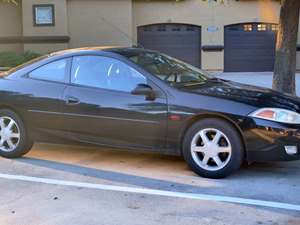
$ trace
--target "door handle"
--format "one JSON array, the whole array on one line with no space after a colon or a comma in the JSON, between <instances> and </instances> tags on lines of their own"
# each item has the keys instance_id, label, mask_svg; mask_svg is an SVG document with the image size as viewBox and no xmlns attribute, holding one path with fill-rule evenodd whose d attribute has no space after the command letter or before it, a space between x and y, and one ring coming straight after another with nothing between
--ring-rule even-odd
<instances>
[{"instance_id":1,"label":"door handle","mask_svg":"<svg viewBox=\"0 0 300 225\"><path fill-rule=\"evenodd\" d=\"M76 105L80 103L80 100L77 98L76 97L68 96L66 99L66 104L69 105Z\"/></svg>"}]
</instances>

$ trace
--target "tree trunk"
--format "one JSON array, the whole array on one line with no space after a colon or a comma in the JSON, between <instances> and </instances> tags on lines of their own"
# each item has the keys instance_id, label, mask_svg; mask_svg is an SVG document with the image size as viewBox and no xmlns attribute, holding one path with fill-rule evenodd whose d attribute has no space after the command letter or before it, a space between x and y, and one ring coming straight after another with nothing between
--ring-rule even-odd
<instances>
[{"instance_id":1,"label":"tree trunk","mask_svg":"<svg viewBox=\"0 0 300 225\"><path fill-rule=\"evenodd\" d=\"M276 54L274 70L273 83L273 89L283 92L289 93L295 95L295 84L296 62L296 55L297 41L299 18L300 0L281 0L282 4L280 13L279 30L277 35Z\"/></svg>"}]
</instances>

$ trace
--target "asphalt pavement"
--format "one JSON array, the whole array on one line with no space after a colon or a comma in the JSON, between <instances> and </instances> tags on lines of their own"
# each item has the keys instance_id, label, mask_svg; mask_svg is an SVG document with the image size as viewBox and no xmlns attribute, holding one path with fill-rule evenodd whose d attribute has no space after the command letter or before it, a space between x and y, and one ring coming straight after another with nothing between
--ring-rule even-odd
<instances>
[{"instance_id":1,"label":"asphalt pavement","mask_svg":"<svg viewBox=\"0 0 300 225\"><path fill-rule=\"evenodd\" d=\"M63 145L52 145L39 143L35 145L33 151L23 158L13 160L0 158L0 185L1 189L0 202L0 225L50 225L54 224L91 225L107 225L128 224L132 225L159 224L189 224L212 225L245 224L296 225L300 224L300 162L268 163L257 163L249 166L245 165L235 174L229 178L218 180L207 179L199 177L189 170L182 158L157 154L133 153L112 149ZM268 203L264 207L259 203Z\"/></svg>"}]
</instances>

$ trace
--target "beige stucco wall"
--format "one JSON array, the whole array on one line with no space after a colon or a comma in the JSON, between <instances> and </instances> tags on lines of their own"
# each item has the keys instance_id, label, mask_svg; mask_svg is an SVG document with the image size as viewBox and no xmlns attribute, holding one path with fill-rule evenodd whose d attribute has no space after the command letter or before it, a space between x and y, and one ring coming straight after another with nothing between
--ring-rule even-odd
<instances>
[{"instance_id":1,"label":"beige stucco wall","mask_svg":"<svg viewBox=\"0 0 300 225\"><path fill-rule=\"evenodd\" d=\"M278 19L280 4L271 0L251 1L225 1L225 4L216 3L213 1L209 3L199 0L186 0L182 2L134 0L133 5L133 35L136 41L137 33L137 27L143 25L159 23L182 23L198 25L202 26L202 45L224 45L224 26L231 24L249 22L257 22L278 23ZM224 52L202 52L202 68L207 69L214 69L223 70L223 62ZM215 26L220 29L216 32L207 32L208 26Z\"/></svg>"},{"instance_id":2,"label":"beige stucco wall","mask_svg":"<svg viewBox=\"0 0 300 225\"><path fill-rule=\"evenodd\" d=\"M224 26L231 24L247 22L264 22L277 23L280 6L278 2L271 0L257 0L229 1L225 0L225 4L220 4L213 1L209 3L199 0L183 0L179 2L167 0L57 0L19 0L20 2L18 6L10 4L0 4L0 37L35 36L70 36L70 43L58 43L50 44L46 43L24 44L0 44L0 51L16 51L31 50L42 53L68 48L99 45L112 45L129 46L136 43L137 37L137 27L143 25L159 23L182 23L198 25L202 26L202 45L224 45ZM55 4L55 26L51 27L35 27L33 24L33 4ZM202 51L202 67L205 69L222 70L224 63L224 52L206 52ZM218 32L208 32L207 27L212 26L218 27ZM297 52L297 69L300 70L300 52ZM300 46L300 34L297 41Z\"/></svg>"},{"instance_id":3,"label":"beige stucco wall","mask_svg":"<svg viewBox=\"0 0 300 225\"><path fill-rule=\"evenodd\" d=\"M68 36L67 10L67 4L66 0L23 0L22 14L23 16L23 35L26 36ZM33 19L33 8L32 8L34 4L55 4L55 26L43 26L45 27L38 26L34 26ZM67 43L63 44L52 44L38 43L36 44L24 44L24 50L31 50L42 53L46 53L50 51L53 51L67 48L69 47Z\"/></svg>"},{"instance_id":4,"label":"beige stucco wall","mask_svg":"<svg viewBox=\"0 0 300 225\"><path fill-rule=\"evenodd\" d=\"M22 6L20 3L18 6L10 4L0 3L0 37L16 37L21 35L22 33ZM20 52L24 49L22 44L0 44L0 52L3 51L13 51Z\"/></svg>"},{"instance_id":5,"label":"beige stucco wall","mask_svg":"<svg viewBox=\"0 0 300 225\"><path fill-rule=\"evenodd\" d=\"M33 51L42 54L46 54L52 52L58 51L61 50L68 49L68 44L66 43L43 43L35 44L31 43L28 43L24 44L24 49L27 50Z\"/></svg>"},{"instance_id":6,"label":"beige stucco wall","mask_svg":"<svg viewBox=\"0 0 300 225\"><path fill-rule=\"evenodd\" d=\"M68 15L69 33L71 38L70 43L70 47L96 46L109 45L127 46L132 44L129 37L132 35L132 7L131 0L68 0Z\"/></svg>"},{"instance_id":7,"label":"beige stucco wall","mask_svg":"<svg viewBox=\"0 0 300 225\"><path fill-rule=\"evenodd\" d=\"M17 44L19 43L14 44L0 43L0 52L23 52L23 45L21 44Z\"/></svg>"}]
</instances>

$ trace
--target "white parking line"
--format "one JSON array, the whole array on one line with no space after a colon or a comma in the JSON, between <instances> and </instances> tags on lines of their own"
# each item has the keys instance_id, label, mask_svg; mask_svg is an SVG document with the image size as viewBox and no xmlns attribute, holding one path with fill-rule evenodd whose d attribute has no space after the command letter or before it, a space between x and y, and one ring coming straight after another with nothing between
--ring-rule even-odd
<instances>
[{"instance_id":1,"label":"white parking line","mask_svg":"<svg viewBox=\"0 0 300 225\"><path fill-rule=\"evenodd\" d=\"M94 189L112 191L142 194L161 196L168 197L184 198L189 199L211 201L220 202L235 203L249 205L266 207L273 208L289 210L300 211L300 205L284 203L251 199L218 195L199 194L193 193L176 192L151 189L138 188L108 185L80 182L68 181L52 179L42 178L27 176L18 175L2 174L0 172L0 178L5 179L21 181L47 184L65 186L78 187L90 189Z\"/></svg>"}]
</instances>

